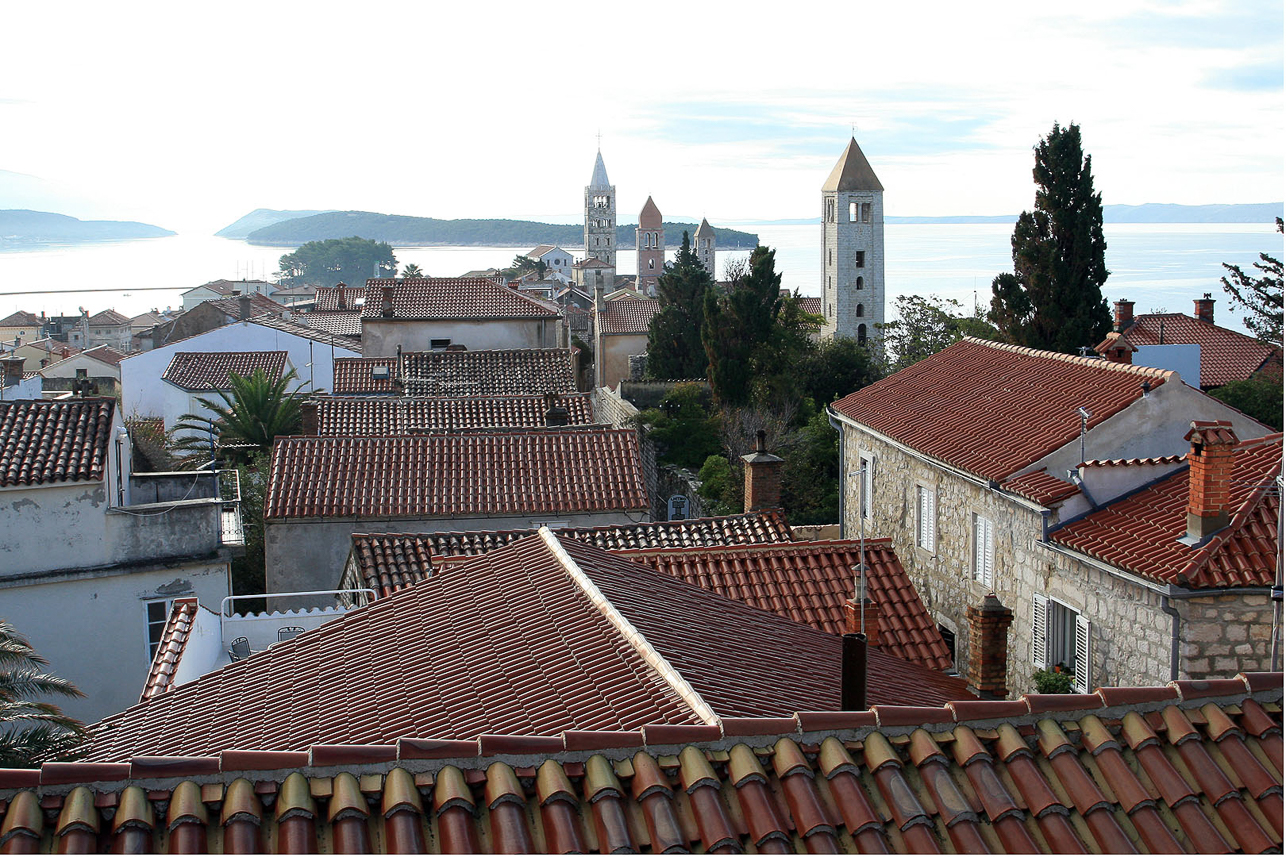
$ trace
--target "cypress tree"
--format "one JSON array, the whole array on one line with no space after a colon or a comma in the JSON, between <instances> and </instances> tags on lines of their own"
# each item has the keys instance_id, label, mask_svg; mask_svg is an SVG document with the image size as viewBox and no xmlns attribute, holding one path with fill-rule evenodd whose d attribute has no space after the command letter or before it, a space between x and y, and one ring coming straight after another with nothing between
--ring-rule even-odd
<instances>
[{"instance_id":1,"label":"cypress tree","mask_svg":"<svg viewBox=\"0 0 1286 857\"><path fill-rule=\"evenodd\" d=\"M649 325L647 373L650 377L661 379L705 378L707 370L707 361L701 338L706 296L714 282L691 249L688 234L685 230L681 248L674 262L667 264L657 283L657 299L660 307Z\"/></svg>"}]
</instances>

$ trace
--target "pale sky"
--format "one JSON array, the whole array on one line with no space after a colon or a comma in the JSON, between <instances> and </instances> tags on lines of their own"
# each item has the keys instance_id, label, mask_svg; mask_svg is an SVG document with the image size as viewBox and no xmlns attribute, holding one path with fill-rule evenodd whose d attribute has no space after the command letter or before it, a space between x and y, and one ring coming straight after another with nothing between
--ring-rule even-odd
<instances>
[{"instance_id":1,"label":"pale sky","mask_svg":"<svg viewBox=\"0 0 1286 857\"><path fill-rule=\"evenodd\" d=\"M87 218L136 219L182 231L212 232L257 207L357 209L432 217L572 218L580 212L599 132L608 173L618 190L618 221L633 223L649 192L666 216L708 217L714 222L817 216L821 186L853 129L884 186L887 214L1011 214L1033 205L1032 148L1054 123L1078 123L1104 203L1252 203L1283 199L1283 6L1282 2L1081 2L1073 15L1036 3L980 3L759 2L539 3L314 2L8 3L4 10L5 47L0 53L0 208L37 207Z\"/></svg>"}]
</instances>

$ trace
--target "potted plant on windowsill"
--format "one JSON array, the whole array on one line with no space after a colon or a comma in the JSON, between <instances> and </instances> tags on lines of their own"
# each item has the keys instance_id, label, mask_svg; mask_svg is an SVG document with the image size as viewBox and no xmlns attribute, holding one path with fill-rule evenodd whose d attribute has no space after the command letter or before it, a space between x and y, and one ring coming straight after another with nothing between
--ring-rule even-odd
<instances>
[{"instance_id":1,"label":"potted plant on windowsill","mask_svg":"<svg viewBox=\"0 0 1286 857\"><path fill-rule=\"evenodd\" d=\"M1037 692L1043 694L1067 694L1073 691L1072 675L1065 667L1060 664L1047 669L1038 670L1033 673L1034 684Z\"/></svg>"}]
</instances>

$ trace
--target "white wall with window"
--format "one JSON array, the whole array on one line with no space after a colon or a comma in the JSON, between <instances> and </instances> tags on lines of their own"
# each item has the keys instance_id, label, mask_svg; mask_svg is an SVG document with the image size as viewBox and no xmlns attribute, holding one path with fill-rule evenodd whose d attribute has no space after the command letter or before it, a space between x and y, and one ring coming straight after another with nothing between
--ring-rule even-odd
<instances>
[{"instance_id":1,"label":"white wall with window","mask_svg":"<svg viewBox=\"0 0 1286 857\"><path fill-rule=\"evenodd\" d=\"M916 485L917 499L916 546L931 553L935 552L936 538L936 499L934 487L922 485Z\"/></svg>"},{"instance_id":2,"label":"white wall with window","mask_svg":"<svg viewBox=\"0 0 1286 857\"><path fill-rule=\"evenodd\" d=\"M1077 611L1059 601L1041 594L1033 594L1032 661L1040 669L1058 668L1071 673L1076 692L1087 693L1091 690L1090 661L1091 623Z\"/></svg>"},{"instance_id":3,"label":"white wall with window","mask_svg":"<svg viewBox=\"0 0 1286 857\"><path fill-rule=\"evenodd\" d=\"M989 588L994 586L995 544L994 523L989 519L975 513L973 519L974 556L973 561L973 579Z\"/></svg>"}]
</instances>

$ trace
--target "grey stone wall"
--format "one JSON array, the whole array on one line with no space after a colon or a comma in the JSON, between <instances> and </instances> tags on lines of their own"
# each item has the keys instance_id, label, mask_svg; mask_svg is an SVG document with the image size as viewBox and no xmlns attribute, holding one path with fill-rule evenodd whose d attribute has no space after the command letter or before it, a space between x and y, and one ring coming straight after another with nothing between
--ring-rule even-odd
<instances>
[{"instance_id":1,"label":"grey stone wall","mask_svg":"<svg viewBox=\"0 0 1286 857\"><path fill-rule=\"evenodd\" d=\"M822 287L823 313L826 319L823 335L857 338L859 325L865 324L868 338L875 339L878 335L877 325L885 321L884 242L882 193L877 192L823 193L822 230ZM850 203L871 205L870 222L853 222L850 218ZM856 268L856 253L859 249L865 253L864 266ZM834 218L828 217L828 198L834 200ZM855 313L859 303L863 308L863 316L859 319ZM856 283L861 276L864 288L856 289Z\"/></svg>"}]
</instances>

